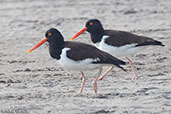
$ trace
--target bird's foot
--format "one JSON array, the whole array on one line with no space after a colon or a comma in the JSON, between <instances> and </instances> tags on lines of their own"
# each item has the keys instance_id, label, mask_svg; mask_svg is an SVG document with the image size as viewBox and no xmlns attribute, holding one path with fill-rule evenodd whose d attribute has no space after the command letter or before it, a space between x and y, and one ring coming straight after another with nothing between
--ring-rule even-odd
<instances>
[{"instance_id":1,"label":"bird's foot","mask_svg":"<svg viewBox=\"0 0 171 114\"><path fill-rule=\"evenodd\" d=\"M133 80L137 80L138 76L137 78L137 75L133 75L135 76L131 79Z\"/></svg>"},{"instance_id":2,"label":"bird's foot","mask_svg":"<svg viewBox=\"0 0 171 114\"><path fill-rule=\"evenodd\" d=\"M82 92L80 91L73 96L77 97L75 96L81 96L82 94Z\"/></svg>"},{"instance_id":3,"label":"bird's foot","mask_svg":"<svg viewBox=\"0 0 171 114\"><path fill-rule=\"evenodd\" d=\"M98 80L103 80L103 77L99 77Z\"/></svg>"}]
</instances>

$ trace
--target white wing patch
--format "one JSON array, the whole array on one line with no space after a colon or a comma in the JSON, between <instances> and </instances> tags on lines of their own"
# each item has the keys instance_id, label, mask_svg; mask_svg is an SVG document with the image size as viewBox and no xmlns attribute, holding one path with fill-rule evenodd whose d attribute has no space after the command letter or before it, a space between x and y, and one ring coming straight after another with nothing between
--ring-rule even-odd
<instances>
[{"instance_id":1,"label":"white wing patch","mask_svg":"<svg viewBox=\"0 0 171 114\"><path fill-rule=\"evenodd\" d=\"M67 53L65 53L69 50L72 50L69 48L64 48L62 51L61 55L60 55L61 57L58 61L62 66L70 70L80 70L78 71L85 70L93 70L98 68L102 65L98 64L92 64L92 62L96 62L101 60L98 58L94 59L88 58L84 60L76 61L75 61L71 59L66 56Z\"/></svg>"},{"instance_id":2,"label":"white wing patch","mask_svg":"<svg viewBox=\"0 0 171 114\"><path fill-rule=\"evenodd\" d=\"M109 45L105 43L105 40L111 36L104 35L101 41L98 45L97 48L99 48L99 49L107 52L114 56L120 57L121 56L125 56L132 55L146 48L146 46L134 47L138 44L136 43L130 44L118 47Z\"/></svg>"}]
</instances>

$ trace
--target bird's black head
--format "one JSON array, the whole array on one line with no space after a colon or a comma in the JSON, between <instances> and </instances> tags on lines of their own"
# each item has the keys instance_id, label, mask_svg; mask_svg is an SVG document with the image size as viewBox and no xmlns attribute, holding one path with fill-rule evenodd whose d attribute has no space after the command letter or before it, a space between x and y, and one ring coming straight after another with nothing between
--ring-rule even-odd
<instances>
[{"instance_id":1,"label":"bird's black head","mask_svg":"<svg viewBox=\"0 0 171 114\"><path fill-rule=\"evenodd\" d=\"M49 28L51 29L47 30L46 34L45 32L45 37L46 37L48 42L51 43L59 43L64 42L63 36L61 34L58 30L54 28Z\"/></svg>"},{"instance_id":2,"label":"bird's black head","mask_svg":"<svg viewBox=\"0 0 171 114\"><path fill-rule=\"evenodd\" d=\"M80 31L73 36L70 40L72 41L73 40L86 31L87 31L91 34L91 38L94 43L97 42L101 41L101 39L104 33L104 31L103 27L101 23L98 19L91 19L87 21L85 27Z\"/></svg>"},{"instance_id":3,"label":"bird's black head","mask_svg":"<svg viewBox=\"0 0 171 114\"><path fill-rule=\"evenodd\" d=\"M86 24L87 30L88 32L93 34L94 33L98 33L96 34L103 33L104 30L102 25L100 21L97 19L91 19L87 21Z\"/></svg>"},{"instance_id":4,"label":"bird's black head","mask_svg":"<svg viewBox=\"0 0 171 114\"><path fill-rule=\"evenodd\" d=\"M63 37L60 32L56 29L54 28L49 29L45 34L45 37L39 42L28 51L28 53L29 53L37 48L46 42L46 41L49 42L50 46L49 44L49 47L53 47L57 46L58 47L62 47L64 43L64 41Z\"/></svg>"}]
</instances>

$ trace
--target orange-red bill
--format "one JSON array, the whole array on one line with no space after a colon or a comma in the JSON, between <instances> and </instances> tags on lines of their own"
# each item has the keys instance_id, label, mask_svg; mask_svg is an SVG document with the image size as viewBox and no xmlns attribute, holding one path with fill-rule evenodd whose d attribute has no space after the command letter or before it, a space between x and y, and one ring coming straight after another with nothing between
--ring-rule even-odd
<instances>
[{"instance_id":1,"label":"orange-red bill","mask_svg":"<svg viewBox=\"0 0 171 114\"><path fill-rule=\"evenodd\" d=\"M37 48L47 41L47 38L43 38L42 40L30 49L27 53L29 53Z\"/></svg>"},{"instance_id":2,"label":"orange-red bill","mask_svg":"<svg viewBox=\"0 0 171 114\"><path fill-rule=\"evenodd\" d=\"M80 35L87 30L87 27L84 27L84 28L73 36L70 40L71 41L78 37Z\"/></svg>"}]
</instances>

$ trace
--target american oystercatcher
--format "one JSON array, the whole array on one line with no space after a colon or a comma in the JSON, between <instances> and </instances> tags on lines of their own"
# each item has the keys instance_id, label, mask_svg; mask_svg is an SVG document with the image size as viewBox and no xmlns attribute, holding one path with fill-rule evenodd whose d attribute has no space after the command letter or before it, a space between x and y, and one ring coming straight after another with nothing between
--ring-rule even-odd
<instances>
[{"instance_id":1,"label":"american oystercatcher","mask_svg":"<svg viewBox=\"0 0 171 114\"><path fill-rule=\"evenodd\" d=\"M48 30L45 35L45 38L42 40L28 51L28 53L29 53L40 46L47 41L48 43L49 41L49 52L52 58L56 59L62 66L70 70L74 70L81 71L82 78L82 82L80 90L77 94L81 94L85 83L86 78L83 72L85 70L92 70L99 69L98 76L100 76L102 69L103 66L108 66L113 65L125 71L126 70L119 65L123 65L127 64L125 62L118 59L107 53L100 50L93 46L86 44L78 42L76 42L64 41L63 37L60 32L57 29L53 28L52 28ZM98 77L96 77L93 81L93 88L95 93L97 93L97 82L96 82Z\"/></svg>"},{"instance_id":2,"label":"american oystercatcher","mask_svg":"<svg viewBox=\"0 0 171 114\"><path fill-rule=\"evenodd\" d=\"M133 79L137 79L137 75L135 72L135 70L132 61L127 57L130 55L132 55L152 45L155 45L164 46L161 42L148 37L136 35L129 32L124 31L112 30L105 30L102 25L100 21L97 19L90 19L92 20L88 20L85 27L79 32L73 36L70 40L73 40L87 30L90 34L92 42L96 45L96 47L103 51L107 52L112 55L117 57L121 56L126 57L127 61L128 60L131 67L134 75ZM113 66L111 66L103 75L98 78L100 80L102 80L107 74L109 72L113 69Z\"/></svg>"}]
</instances>

